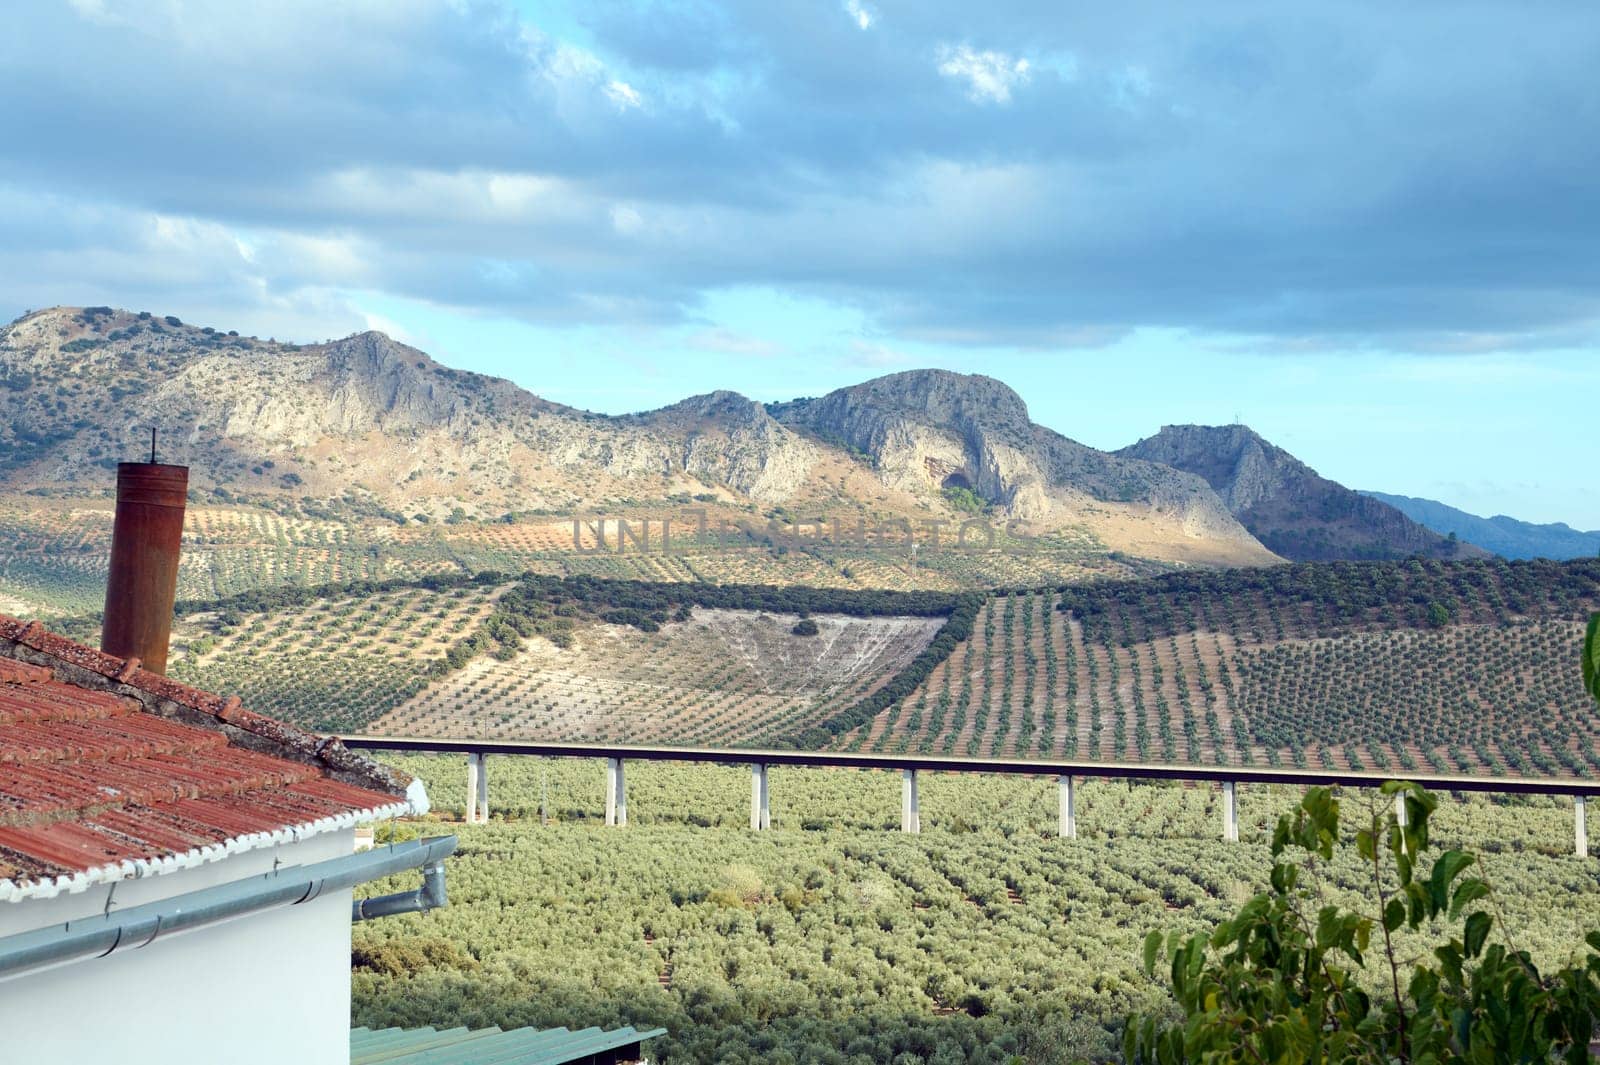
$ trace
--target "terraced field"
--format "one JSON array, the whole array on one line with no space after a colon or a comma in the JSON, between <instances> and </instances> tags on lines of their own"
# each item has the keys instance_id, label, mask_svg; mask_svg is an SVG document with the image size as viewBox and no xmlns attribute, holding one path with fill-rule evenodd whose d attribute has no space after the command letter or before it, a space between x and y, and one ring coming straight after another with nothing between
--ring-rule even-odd
<instances>
[{"instance_id":1,"label":"terraced field","mask_svg":"<svg viewBox=\"0 0 1600 1065\"><path fill-rule=\"evenodd\" d=\"M941 624L940 618L814 616L820 632L811 638L792 634L795 617L738 610L695 609L689 621L669 623L653 634L622 625L596 624L579 630L566 650L538 637L508 662L484 656L427 688L376 722L370 731L400 735L477 736L713 744L754 744L810 726L876 690L926 647Z\"/></svg>"},{"instance_id":2,"label":"terraced field","mask_svg":"<svg viewBox=\"0 0 1600 1065\"><path fill-rule=\"evenodd\" d=\"M609 524L604 551L588 529L575 548L571 521L540 516L513 521L396 524L395 520L356 515L325 517L286 515L254 505L193 503L187 511L179 599L210 600L263 588L309 586L356 580L387 580L490 571L630 580L802 585L833 588L948 591L1007 586L1043 586L1160 571L1163 567L1113 558L1087 530L1064 528L1032 542L1000 537L992 548L924 551L912 558L907 552L815 543L802 549L762 540L765 517L735 510L715 511L712 519L749 525L754 535L702 536L697 521L674 521L668 550L663 550L660 519L652 515L646 549L631 538L619 553L615 520ZM112 504L108 498L0 497L0 610L55 619L93 613L101 608L112 524ZM629 520L636 535L641 521Z\"/></svg>"}]
</instances>

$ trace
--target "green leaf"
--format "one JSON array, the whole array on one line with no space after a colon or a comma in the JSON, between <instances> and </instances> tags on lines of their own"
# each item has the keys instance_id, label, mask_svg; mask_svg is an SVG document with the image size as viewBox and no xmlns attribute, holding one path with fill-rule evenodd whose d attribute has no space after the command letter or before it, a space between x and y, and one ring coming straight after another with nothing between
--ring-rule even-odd
<instances>
[{"instance_id":1,"label":"green leaf","mask_svg":"<svg viewBox=\"0 0 1600 1065\"><path fill-rule=\"evenodd\" d=\"M1432 868L1430 879L1430 893L1435 911L1443 910L1450 897L1450 885L1462 871L1472 864L1474 857L1457 850L1450 850L1441 855Z\"/></svg>"},{"instance_id":2,"label":"green leaf","mask_svg":"<svg viewBox=\"0 0 1600 1065\"><path fill-rule=\"evenodd\" d=\"M1384 909L1383 920L1385 929L1391 932L1397 929L1405 922L1406 914L1406 905L1399 897L1390 899Z\"/></svg>"},{"instance_id":3,"label":"green leaf","mask_svg":"<svg viewBox=\"0 0 1600 1065\"><path fill-rule=\"evenodd\" d=\"M1457 885L1450 904L1449 914L1452 919L1458 916L1465 907L1482 898L1487 897L1490 891L1488 884L1480 878L1467 878Z\"/></svg>"},{"instance_id":4,"label":"green leaf","mask_svg":"<svg viewBox=\"0 0 1600 1065\"><path fill-rule=\"evenodd\" d=\"M1146 936L1143 946L1143 969L1148 974L1153 974L1157 956L1162 946L1163 936L1159 930L1153 930Z\"/></svg>"},{"instance_id":5,"label":"green leaf","mask_svg":"<svg viewBox=\"0 0 1600 1065\"><path fill-rule=\"evenodd\" d=\"M1600 700L1600 612L1590 617L1584 643L1582 663L1584 686L1595 699Z\"/></svg>"},{"instance_id":6,"label":"green leaf","mask_svg":"<svg viewBox=\"0 0 1600 1065\"><path fill-rule=\"evenodd\" d=\"M1488 937L1492 924L1491 918L1484 911L1476 911L1468 917L1465 926L1464 948L1467 957L1477 957Z\"/></svg>"}]
</instances>

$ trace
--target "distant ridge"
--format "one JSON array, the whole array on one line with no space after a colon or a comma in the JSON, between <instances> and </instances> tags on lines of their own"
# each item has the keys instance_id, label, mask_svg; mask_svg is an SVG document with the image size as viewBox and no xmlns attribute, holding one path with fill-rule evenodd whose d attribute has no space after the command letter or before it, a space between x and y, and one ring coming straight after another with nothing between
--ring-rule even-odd
<instances>
[{"instance_id":1,"label":"distant ridge","mask_svg":"<svg viewBox=\"0 0 1600 1065\"><path fill-rule=\"evenodd\" d=\"M1485 518L1434 500L1364 490L1365 495L1394 507L1415 521L1443 535L1453 534L1508 559L1545 558L1559 560L1594 557L1600 553L1600 530L1588 531L1577 530L1564 523L1536 524L1501 515Z\"/></svg>"},{"instance_id":2,"label":"distant ridge","mask_svg":"<svg viewBox=\"0 0 1600 1065\"><path fill-rule=\"evenodd\" d=\"M1441 559L1481 557L1487 553L1469 543L1456 542L1412 520L1397 508L1334 483L1244 425L1216 426L1180 425L1164 427L1158 434L1121 450L1116 454L1165 464L1203 477L1250 532L1275 553L1295 561L1393 559L1419 555Z\"/></svg>"}]
</instances>

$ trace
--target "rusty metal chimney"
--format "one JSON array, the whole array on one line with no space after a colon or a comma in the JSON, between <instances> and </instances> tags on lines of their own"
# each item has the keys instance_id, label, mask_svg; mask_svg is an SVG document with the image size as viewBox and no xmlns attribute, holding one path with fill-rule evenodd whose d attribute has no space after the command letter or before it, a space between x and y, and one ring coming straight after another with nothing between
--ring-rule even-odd
<instances>
[{"instance_id":1,"label":"rusty metal chimney","mask_svg":"<svg viewBox=\"0 0 1600 1065\"><path fill-rule=\"evenodd\" d=\"M107 581L101 649L119 658L139 658L144 669L157 673L165 673L177 583L189 467L152 463L120 463L118 467L117 496L110 563Z\"/></svg>"}]
</instances>

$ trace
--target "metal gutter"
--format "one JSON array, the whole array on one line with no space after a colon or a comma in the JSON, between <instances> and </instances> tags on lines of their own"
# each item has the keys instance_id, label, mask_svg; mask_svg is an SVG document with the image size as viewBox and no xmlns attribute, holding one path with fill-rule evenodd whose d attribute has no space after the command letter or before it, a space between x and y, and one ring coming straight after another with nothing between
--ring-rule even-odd
<instances>
[{"instance_id":1,"label":"metal gutter","mask_svg":"<svg viewBox=\"0 0 1600 1065\"><path fill-rule=\"evenodd\" d=\"M161 937L223 922L264 910L312 901L322 895L411 869L436 866L458 846L454 835L391 845L304 866L286 866L272 872L125 909L0 938L0 981L44 968L143 947ZM441 868L439 895L443 898Z\"/></svg>"}]
</instances>

